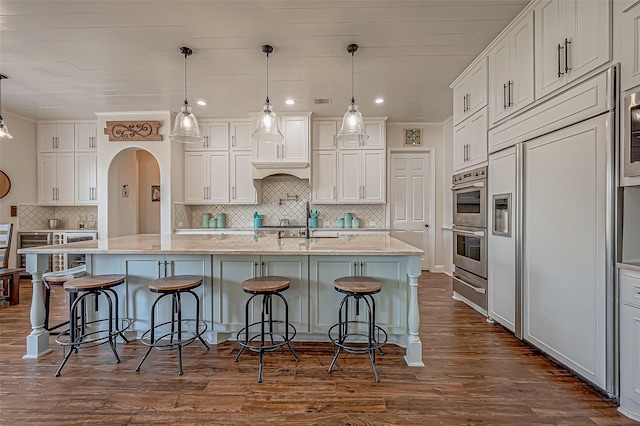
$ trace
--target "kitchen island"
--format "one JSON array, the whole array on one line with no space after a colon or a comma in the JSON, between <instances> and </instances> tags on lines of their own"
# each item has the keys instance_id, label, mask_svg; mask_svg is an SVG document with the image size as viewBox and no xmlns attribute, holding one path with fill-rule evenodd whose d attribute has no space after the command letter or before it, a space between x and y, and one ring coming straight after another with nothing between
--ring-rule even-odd
<instances>
[{"instance_id":1,"label":"kitchen island","mask_svg":"<svg viewBox=\"0 0 640 426\"><path fill-rule=\"evenodd\" d=\"M24 358L37 358L50 352L48 332L44 328L44 305L41 292L42 276L48 266L48 253L85 253L87 274L125 274L126 284L118 289L122 302L120 315L133 320L133 326L129 331L134 339L150 327L149 309L155 297L147 288L150 280L165 276L187 274L203 276L203 285L199 288L202 317L207 324L206 339L213 343L235 338L236 331L243 327L245 302L248 296L242 291L241 284L247 278L269 275L285 276L291 280L291 287L283 293L289 302L290 320L297 329L296 341L328 341L327 331L337 320L337 311L342 295L334 290L333 281L338 277L360 275L372 276L383 281L382 291L376 297L377 324L387 330L390 342L406 348L405 360L409 366L423 366L421 342L418 334L419 324L417 293L418 279L421 273L420 258L424 253L416 248L386 235L343 235L337 238L278 238L273 234L256 233L251 235L135 235L18 250L27 255L27 271L32 274L33 292L30 316L32 331L27 337L27 352ZM196 307L185 302L183 308L186 317ZM260 306L253 306L254 316ZM164 309L169 313L171 308L168 304Z\"/></svg>"}]
</instances>

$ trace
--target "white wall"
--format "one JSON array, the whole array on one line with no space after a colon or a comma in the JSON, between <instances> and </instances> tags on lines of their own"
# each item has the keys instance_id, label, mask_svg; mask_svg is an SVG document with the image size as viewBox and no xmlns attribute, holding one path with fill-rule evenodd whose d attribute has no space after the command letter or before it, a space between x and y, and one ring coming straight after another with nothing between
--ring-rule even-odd
<instances>
[{"instance_id":1,"label":"white wall","mask_svg":"<svg viewBox=\"0 0 640 426\"><path fill-rule=\"evenodd\" d=\"M137 219L138 215L138 166L136 156L137 150L131 150L125 153L121 153L119 157L112 162L112 166L118 169L116 188L119 188L119 194L116 189L112 190L117 193L115 197L110 198L109 210L113 232L109 236L117 236L138 234L138 223ZM126 184L126 192L123 191Z\"/></svg>"},{"instance_id":2,"label":"white wall","mask_svg":"<svg viewBox=\"0 0 640 426\"><path fill-rule=\"evenodd\" d=\"M143 234L156 234L160 233L160 202L151 202L151 185L160 185L160 173L157 161L152 155L145 151L137 151L136 155L138 166L138 233ZM161 200L163 195L161 191Z\"/></svg>"},{"instance_id":3,"label":"white wall","mask_svg":"<svg viewBox=\"0 0 640 426\"><path fill-rule=\"evenodd\" d=\"M37 199L37 179L36 122L26 118L2 111L2 115L14 139L10 140L0 139L0 170L7 174L11 182L11 190L4 198L0 199L0 223L13 223L14 227L11 245L11 253L9 263L10 267L14 267L16 257L18 218L10 216L10 207L25 203L35 203Z\"/></svg>"}]
</instances>

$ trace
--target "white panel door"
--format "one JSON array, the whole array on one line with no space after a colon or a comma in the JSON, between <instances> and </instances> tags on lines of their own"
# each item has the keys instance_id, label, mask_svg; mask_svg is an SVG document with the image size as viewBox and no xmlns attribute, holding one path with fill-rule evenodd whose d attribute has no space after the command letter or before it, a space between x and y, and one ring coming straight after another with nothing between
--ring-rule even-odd
<instances>
[{"instance_id":1,"label":"white panel door","mask_svg":"<svg viewBox=\"0 0 640 426\"><path fill-rule=\"evenodd\" d=\"M228 152L219 152L217 153L210 153L208 156L208 174L209 178L208 183L208 201L218 203L229 203L229 177Z\"/></svg>"},{"instance_id":2,"label":"white panel door","mask_svg":"<svg viewBox=\"0 0 640 426\"><path fill-rule=\"evenodd\" d=\"M361 199L368 203L384 203L386 199L386 175L385 171L386 167L386 151L382 150L361 151L362 173L361 183L362 181Z\"/></svg>"},{"instance_id":3,"label":"white panel door","mask_svg":"<svg viewBox=\"0 0 640 426\"><path fill-rule=\"evenodd\" d=\"M524 338L597 385L604 389L606 377L606 291L607 279L606 275L607 257L605 240L607 200L607 153L613 121L611 114L586 121L525 143L524 160L524 193L523 260Z\"/></svg>"},{"instance_id":4,"label":"white panel door","mask_svg":"<svg viewBox=\"0 0 640 426\"><path fill-rule=\"evenodd\" d=\"M361 187L361 172L360 151L338 151L338 190L337 192L338 202L353 203L357 203L360 201Z\"/></svg>"},{"instance_id":5,"label":"white panel door","mask_svg":"<svg viewBox=\"0 0 640 426\"><path fill-rule=\"evenodd\" d=\"M231 147L232 150L251 150L252 146L252 141L251 136L252 130L251 121L235 121L230 123Z\"/></svg>"},{"instance_id":6,"label":"white panel door","mask_svg":"<svg viewBox=\"0 0 640 426\"><path fill-rule=\"evenodd\" d=\"M230 160L231 190L231 194L230 203L256 203L256 191L253 184L251 158L251 153L247 152L232 152Z\"/></svg>"},{"instance_id":7,"label":"white panel door","mask_svg":"<svg viewBox=\"0 0 640 426\"><path fill-rule=\"evenodd\" d=\"M207 196L208 188L207 189L208 175L207 160L208 156L207 152L189 152L184 154L185 163L184 172L184 182L185 186L184 190L185 198L185 202L201 202L207 200Z\"/></svg>"},{"instance_id":8,"label":"white panel door","mask_svg":"<svg viewBox=\"0 0 640 426\"><path fill-rule=\"evenodd\" d=\"M430 225L429 204L433 196L430 192L429 178L431 174L429 167L429 153L391 153L391 160L390 194L391 200L391 236L421 249L426 252L422 259L422 269L429 269L433 266L428 264L430 258L427 254L429 246L429 237L428 226Z\"/></svg>"},{"instance_id":9,"label":"white panel door","mask_svg":"<svg viewBox=\"0 0 640 426\"><path fill-rule=\"evenodd\" d=\"M493 319L511 331L515 332L516 322L516 235L518 208L516 204L517 196L517 159L516 147L512 147L493 154L489 157L488 180L488 237L487 241L488 277L488 305L489 317ZM494 194L501 200L507 199L511 202L506 221L508 235L504 235L505 228L496 229L495 215Z\"/></svg>"},{"instance_id":10,"label":"white panel door","mask_svg":"<svg viewBox=\"0 0 640 426\"><path fill-rule=\"evenodd\" d=\"M313 138L312 143L314 149L335 149L336 145L337 125L340 125L335 121L313 121Z\"/></svg>"},{"instance_id":11,"label":"white panel door","mask_svg":"<svg viewBox=\"0 0 640 426\"><path fill-rule=\"evenodd\" d=\"M312 180L312 203L336 203L337 167L336 150L329 151L314 151L312 169L313 173Z\"/></svg>"}]
</instances>

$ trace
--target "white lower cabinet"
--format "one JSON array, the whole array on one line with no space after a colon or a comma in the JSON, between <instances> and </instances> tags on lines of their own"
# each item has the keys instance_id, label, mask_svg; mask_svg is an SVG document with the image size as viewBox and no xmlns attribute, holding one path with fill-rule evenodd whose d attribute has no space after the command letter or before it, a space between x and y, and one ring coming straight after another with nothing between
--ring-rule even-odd
<instances>
[{"instance_id":1,"label":"white lower cabinet","mask_svg":"<svg viewBox=\"0 0 640 426\"><path fill-rule=\"evenodd\" d=\"M38 157L38 200L40 204L74 204L75 199L74 195L75 179L75 157L72 151L67 153L40 153Z\"/></svg>"},{"instance_id":2,"label":"white lower cabinet","mask_svg":"<svg viewBox=\"0 0 640 426\"><path fill-rule=\"evenodd\" d=\"M640 271L634 271L621 268L619 272L620 298L620 412L640 422Z\"/></svg>"},{"instance_id":3,"label":"white lower cabinet","mask_svg":"<svg viewBox=\"0 0 640 426\"><path fill-rule=\"evenodd\" d=\"M374 296L376 303L376 324L384 328L389 335L403 334L406 330L408 320L404 314L408 300L408 288L406 274L407 267L406 259L397 257L341 256L311 256L309 268L310 273L309 284L309 314L310 332L327 332L337 321L337 314L340 302L345 295L335 290L333 283L335 279L347 276L368 276L381 280L383 284L380 297ZM355 319L355 309L350 308L351 318ZM364 315L364 305L361 305L361 316Z\"/></svg>"},{"instance_id":4,"label":"white lower cabinet","mask_svg":"<svg viewBox=\"0 0 640 426\"><path fill-rule=\"evenodd\" d=\"M290 287L282 293L289 305L289 320L300 333L308 331L308 256L268 256L226 255L224 256L213 256L213 276L216 277L213 285L214 289L213 301L215 320L215 332L235 333L243 327L245 322L245 304L251 295L242 291L242 282L247 279L259 276L276 275L291 279ZM249 311L249 322L255 322L260 320L261 297L256 297L253 301ZM274 302L274 318L284 318L283 306L279 302Z\"/></svg>"}]
</instances>

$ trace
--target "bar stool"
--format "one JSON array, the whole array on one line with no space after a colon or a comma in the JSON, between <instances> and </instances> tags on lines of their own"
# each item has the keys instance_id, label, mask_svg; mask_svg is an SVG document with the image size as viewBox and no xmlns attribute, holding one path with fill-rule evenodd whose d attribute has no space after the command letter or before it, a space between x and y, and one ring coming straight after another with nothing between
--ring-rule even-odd
<instances>
[{"instance_id":1,"label":"bar stool","mask_svg":"<svg viewBox=\"0 0 640 426\"><path fill-rule=\"evenodd\" d=\"M260 353L260 361L258 383L262 383L262 376L265 352L270 352L281 348L286 345L294 356L297 362L301 361L290 343L296 335L296 328L289 323L288 304L285 298L281 293L289 288L291 282L288 278L277 276L265 276L245 280L242 284L243 291L251 295L245 306L245 327L240 330L237 335L237 341L242 347L235 358L236 363L245 349ZM257 296L262 296L261 309L261 320L249 324L249 310L252 300ZM273 305L272 296L276 296L283 302L285 309L285 320L272 319ZM252 331L259 326L259 331ZM268 324L268 332L264 329Z\"/></svg>"},{"instance_id":2,"label":"bar stool","mask_svg":"<svg viewBox=\"0 0 640 426\"><path fill-rule=\"evenodd\" d=\"M66 281L63 286L73 299L69 313L69 328L58 335L55 341L64 348L69 347L69 352L66 351L62 362L54 376L59 377L61 372L72 352L76 352L80 348L87 348L97 346L108 342L116 359L117 364L121 362L116 350L116 338L119 334L127 344L128 342L123 333L132 323L126 319L118 319L118 294L113 288L125 282L125 275L99 275L79 277ZM107 318L88 319L86 299L93 295L94 309L98 313L100 295L108 305L108 313Z\"/></svg>"},{"instance_id":3,"label":"bar stool","mask_svg":"<svg viewBox=\"0 0 640 426\"><path fill-rule=\"evenodd\" d=\"M201 276L187 275L178 275L152 280L149 284L149 291L159 294L151 308L151 328L143 334L140 341L149 347L134 371L139 372L142 365L153 348L160 350L170 350L177 349L178 353L179 375L183 375L182 356L182 348L192 343L198 338L207 350L211 349L201 336L207 329L206 322L200 320L200 298L193 290L201 285L203 281ZM172 296L172 307L171 320L159 324L155 323L155 311L159 302L166 296ZM195 298L196 306L196 319L182 319L182 294L190 294ZM184 327L190 323L194 323L193 330L185 330Z\"/></svg>"},{"instance_id":4,"label":"bar stool","mask_svg":"<svg viewBox=\"0 0 640 426\"><path fill-rule=\"evenodd\" d=\"M61 333L53 331L69 324L68 320L65 321L53 326L49 326L49 318L52 286L58 286L63 287L66 282L85 274L83 273L78 275L70 274L54 274L44 275L42 278L42 283L44 290L44 298L45 314L44 329L54 335L57 334ZM75 299L76 292L69 292L69 308L70 310Z\"/></svg>"},{"instance_id":5,"label":"bar stool","mask_svg":"<svg viewBox=\"0 0 640 426\"><path fill-rule=\"evenodd\" d=\"M329 337L337 349L328 370L330 374L342 349L349 353L360 354L368 353L374 371L376 383L380 381L375 362L375 353L377 349L383 355L381 348L387 341L387 334L385 330L377 325L375 321L375 302L373 295L379 293L382 287L382 281L369 277L344 277L334 280L334 288L345 295L340 304L338 315L338 323L333 325L329 331ZM360 316L360 301L364 300L367 310L367 321L353 320L349 319L349 299L355 300L355 315ZM366 331L362 330L362 325L366 325Z\"/></svg>"}]
</instances>

